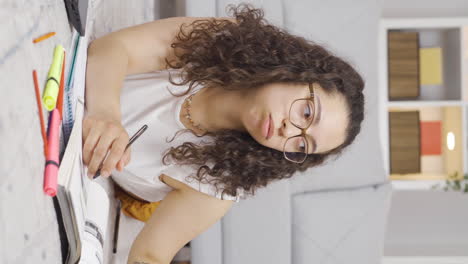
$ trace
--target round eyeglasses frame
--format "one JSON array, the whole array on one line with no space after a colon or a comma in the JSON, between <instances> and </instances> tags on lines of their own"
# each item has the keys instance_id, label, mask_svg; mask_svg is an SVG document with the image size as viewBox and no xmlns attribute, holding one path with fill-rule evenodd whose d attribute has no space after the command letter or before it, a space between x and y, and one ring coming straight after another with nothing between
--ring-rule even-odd
<instances>
[{"instance_id":1,"label":"round eyeglasses frame","mask_svg":"<svg viewBox=\"0 0 468 264\"><path fill-rule=\"evenodd\" d=\"M286 141L283 148L284 157L289 161L296 163L303 163L306 159L308 155L309 143L306 138L306 131L310 126L315 118L315 112L314 110L314 115L310 120L308 124L304 127L302 127L292 122L290 117L291 115L291 111L295 102L303 100L307 100L312 102L313 108L315 111L315 106L314 99L315 95L314 92L313 85L309 83L310 97L311 98L305 98L297 99L293 101L290 107L288 119L291 124L297 128L301 130L301 134L297 135L298 136L289 137ZM301 136L306 143L305 155L304 158L300 161L296 161L288 158L286 154L286 146L289 140L290 140Z\"/></svg>"}]
</instances>

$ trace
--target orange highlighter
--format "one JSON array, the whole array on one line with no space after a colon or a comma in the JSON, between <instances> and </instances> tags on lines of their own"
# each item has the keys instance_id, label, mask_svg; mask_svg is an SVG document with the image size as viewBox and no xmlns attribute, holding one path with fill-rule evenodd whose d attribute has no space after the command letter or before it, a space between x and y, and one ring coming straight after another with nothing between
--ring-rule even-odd
<instances>
[{"instance_id":1,"label":"orange highlighter","mask_svg":"<svg viewBox=\"0 0 468 264\"><path fill-rule=\"evenodd\" d=\"M57 182L59 166L59 135L60 115L59 111L56 107L51 113L48 135L47 140L47 152L45 169L44 174L44 186L43 186L45 194L54 197L57 192Z\"/></svg>"}]
</instances>

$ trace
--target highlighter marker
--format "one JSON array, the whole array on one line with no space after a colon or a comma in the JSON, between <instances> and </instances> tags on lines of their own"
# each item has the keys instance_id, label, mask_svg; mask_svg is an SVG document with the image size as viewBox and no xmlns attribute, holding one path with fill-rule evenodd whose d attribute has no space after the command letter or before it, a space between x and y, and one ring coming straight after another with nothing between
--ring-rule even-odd
<instances>
[{"instance_id":1,"label":"highlighter marker","mask_svg":"<svg viewBox=\"0 0 468 264\"><path fill-rule=\"evenodd\" d=\"M49 38L55 35L57 33L53 32L52 32L45 34L33 40L33 43L37 43L44 40Z\"/></svg>"},{"instance_id":2,"label":"highlighter marker","mask_svg":"<svg viewBox=\"0 0 468 264\"><path fill-rule=\"evenodd\" d=\"M65 83L64 78L65 68L66 54L64 50L64 52L62 66L60 82L59 89L58 97L56 107L58 109L61 116L61 121L63 117L63 105L64 89L64 85Z\"/></svg>"},{"instance_id":3,"label":"highlighter marker","mask_svg":"<svg viewBox=\"0 0 468 264\"><path fill-rule=\"evenodd\" d=\"M63 60L64 50L61 45L57 45L54 50L54 54L52 63L49 70L45 89L43 99L43 103L45 107L48 111L52 111L55 108L59 91L59 84L61 73Z\"/></svg>"},{"instance_id":4,"label":"highlighter marker","mask_svg":"<svg viewBox=\"0 0 468 264\"><path fill-rule=\"evenodd\" d=\"M47 146L48 150L46 159L46 163L44 173L44 192L48 195L52 197L56 196L57 188L57 181L59 166L59 135L60 115L59 110L55 108L51 113L51 117L49 122Z\"/></svg>"},{"instance_id":5,"label":"highlighter marker","mask_svg":"<svg viewBox=\"0 0 468 264\"><path fill-rule=\"evenodd\" d=\"M40 89L39 87L37 74L36 70L33 70L33 78L35 90L36 100L39 115L39 119L41 128L41 132L43 140L44 152L44 157L48 156L47 155L47 137L44 120L42 107L40 97Z\"/></svg>"}]
</instances>

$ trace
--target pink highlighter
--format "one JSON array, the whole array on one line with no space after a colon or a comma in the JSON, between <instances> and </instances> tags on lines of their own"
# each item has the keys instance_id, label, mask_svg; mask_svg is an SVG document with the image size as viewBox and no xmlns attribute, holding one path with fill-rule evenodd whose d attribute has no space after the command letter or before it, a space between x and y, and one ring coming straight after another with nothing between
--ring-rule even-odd
<instances>
[{"instance_id":1,"label":"pink highlighter","mask_svg":"<svg viewBox=\"0 0 468 264\"><path fill-rule=\"evenodd\" d=\"M48 153L47 153L45 169L44 174L44 192L48 195L52 197L56 196L57 190L57 182L59 166L59 133L60 117L60 113L56 107L51 113L47 142Z\"/></svg>"}]
</instances>

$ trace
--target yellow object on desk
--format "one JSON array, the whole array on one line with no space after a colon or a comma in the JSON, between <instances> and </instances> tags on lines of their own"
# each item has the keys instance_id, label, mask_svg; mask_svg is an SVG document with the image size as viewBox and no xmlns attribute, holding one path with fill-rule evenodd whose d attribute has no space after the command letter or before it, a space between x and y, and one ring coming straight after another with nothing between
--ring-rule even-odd
<instances>
[{"instance_id":1,"label":"yellow object on desk","mask_svg":"<svg viewBox=\"0 0 468 264\"><path fill-rule=\"evenodd\" d=\"M64 53L64 49L62 45L57 45L54 50L54 53L52 63L50 67L44 92L43 98L43 103L45 107L48 111L52 111L56 105L59 92L60 79L61 75L63 60Z\"/></svg>"},{"instance_id":2,"label":"yellow object on desk","mask_svg":"<svg viewBox=\"0 0 468 264\"><path fill-rule=\"evenodd\" d=\"M115 197L121 201L121 208L123 213L128 216L141 221L146 222L151 216L158 206L159 206L160 202L152 202L142 201L133 197L120 187L115 184Z\"/></svg>"},{"instance_id":3,"label":"yellow object on desk","mask_svg":"<svg viewBox=\"0 0 468 264\"><path fill-rule=\"evenodd\" d=\"M420 85L441 85L443 81L442 72L442 48L420 48Z\"/></svg>"}]
</instances>

